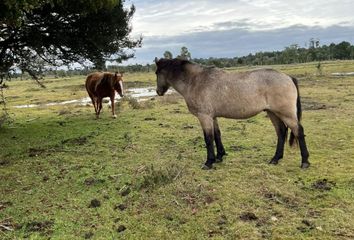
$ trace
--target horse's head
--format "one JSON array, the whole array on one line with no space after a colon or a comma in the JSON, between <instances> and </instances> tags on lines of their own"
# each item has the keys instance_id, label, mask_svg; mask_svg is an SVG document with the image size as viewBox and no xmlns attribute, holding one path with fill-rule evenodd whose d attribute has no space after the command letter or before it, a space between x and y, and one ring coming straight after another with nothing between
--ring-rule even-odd
<instances>
[{"instance_id":1,"label":"horse's head","mask_svg":"<svg viewBox=\"0 0 354 240\"><path fill-rule=\"evenodd\" d=\"M115 72L115 74L113 78L113 84L114 90L116 90L121 97L125 96L123 94L124 91L123 86L123 74L121 73Z\"/></svg>"},{"instance_id":2,"label":"horse's head","mask_svg":"<svg viewBox=\"0 0 354 240\"><path fill-rule=\"evenodd\" d=\"M156 91L159 96L163 96L170 86L167 80L167 74L166 69L163 68L166 66L166 62L165 59L161 59L159 60L156 58L155 57L156 69L157 83L157 87Z\"/></svg>"},{"instance_id":3,"label":"horse's head","mask_svg":"<svg viewBox=\"0 0 354 240\"><path fill-rule=\"evenodd\" d=\"M175 83L180 80L183 80L183 74L185 70L185 65L191 62L188 62L190 61L179 59L163 59L163 58L159 60L155 58L156 69L157 83L157 87L156 91L159 96L163 96L167 91L171 85L175 87L174 84Z\"/></svg>"}]
</instances>

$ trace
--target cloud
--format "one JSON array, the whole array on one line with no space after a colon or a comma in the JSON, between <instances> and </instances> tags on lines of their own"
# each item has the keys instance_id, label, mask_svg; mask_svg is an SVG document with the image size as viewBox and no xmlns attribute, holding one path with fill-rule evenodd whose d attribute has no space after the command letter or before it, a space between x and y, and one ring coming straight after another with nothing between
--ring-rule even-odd
<instances>
[{"instance_id":1,"label":"cloud","mask_svg":"<svg viewBox=\"0 0 354 240\"><path fill-rule=\"evenodd\" d=\"M351 10L354 9L354 2L351 0L297 0L292 2L280 0L226 0L172 1L153 0L149 1L141 0L131 0L130 2L135 4L137 9L133 21L134 33L148 36L163 35L179 35L184 32L191 32L214 28L218 26L223 27L221 23L243 22L246 18L249 24L248 29L260 30L265 26L269 29L289 27L293 25L300 24L311 26L320 25L326 27L344 22L349 22L354 25L354 17Z\"/></svg>"},{"instance_id":2,"label":"cloud","mask_svg":"<svg viewBox=\"0 0 354 240\"><path fill-rule=\"evenodd\" d=\"M272 0L202 0L194 1L130 0L127 4L135 3L137 11L133 18L133 35L143 35L143 48L136 50L136 58L131 61L142 63L151 62L155 56L161 56L165 50L170 50L177 56L182 46L188 47L193 57L229 57L240 56L259 51L281 50L286 46L295 43L303 46L311 38L319 38L322 44L333 42L353 41L352 33L354 29L354 16L352 12L354 5L353 0L298 0L294 1Z\"/></svg>"},{"instance_id":3,"label":"cloud","mask_svg":"<svg viewBox=\"0 0 354 240\"><path fill-rule=\"evenodd\" d=\"M178 55L182 46L186 46L189 50L194 58L225 57L233 57L242 56L259 51L266 51L281 50L290 45L295 43L304 46L308 43L311 38L319 39L321 44L338 43L342 41L354 42L354 26L341 26L319 27L321 26L310 27L302 25L296 25L285 28L263 31L252 31L242 28L233 28L225 30L215 30L198 32L183 34L176 36L145 37L144 42L145 47L136 51L136 58L131 62L146 63L152 63L154 57L162 57L164 51L168 50L172 52L174 56Z\"/></svg>"}]
</instances>

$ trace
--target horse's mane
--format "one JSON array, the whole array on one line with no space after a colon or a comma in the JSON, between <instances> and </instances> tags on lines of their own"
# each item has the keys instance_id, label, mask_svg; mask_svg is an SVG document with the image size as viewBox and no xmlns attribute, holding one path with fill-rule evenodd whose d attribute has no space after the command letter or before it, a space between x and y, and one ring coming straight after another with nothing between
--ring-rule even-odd
<instances>
[{"instance_id":1,"label":"horse's mane","mask_svg":"<svg viewBox=\"0 0 354 240\"><path fill-rule=\"evenodd\" d=\"M184 67L188 65L190 65L201 68L204 71L214 71L218 69L214 66L210 65L204 65L187 60L175 58L176 59L160 59L157 63L158 70L165 69L165 70L173 72L175 74L179 73L184 71L185 68Z\"/></svg>"},{"instance_id":2,"label":"horse's mane","mask_svg":"<svg viewBox=\"0 0 354 240\"><path fill-rule=\"evenodd\" d=\"M183 66L187 64L191 64L193 63L187 60L180 59L174 58L176 59L160 59L157 63L157 70L159 70L163 69L168 71L172 71L173 72L182 70Z\"/></svg>"},{"instance_id":3,"label":"horse's mane","mask_svg":"<svg viewBox=\"0 0 354 240\"><path fill-rule=\"evenodd\" d=\"M157 65L157 71L159 71L163 69L169 71L167 72L171 72L174 76L178 76L182 73L185 72L188 66L190 66L193 67L188 69L193 71L191 72L201 72L205 71L206 72L215 71L217 68L214 66L207 66L196 63L188 60L180 59L174 58L176 59L161 59L156 63Z\"/></svg>"}]
</instances>

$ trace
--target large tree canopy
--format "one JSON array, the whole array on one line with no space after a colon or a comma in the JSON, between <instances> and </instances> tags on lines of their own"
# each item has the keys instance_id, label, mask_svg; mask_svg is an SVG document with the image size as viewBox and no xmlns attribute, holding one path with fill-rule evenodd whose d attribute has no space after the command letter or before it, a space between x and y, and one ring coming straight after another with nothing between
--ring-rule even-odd
<instances>
[{"instance_id":1,"label":"large tree canopy","mask_svg":"<svg viewBox=\"0 0 354 240\"><path fill-rule=\"evenodd\" d=\"M131 31L130 21L135 11L133 4L130 9L123 8L123 1L117 0L5 0L0 2L0 73L5 74L12 70L17 68L27 72L35 79L44 63L52 65L65 64L90 60L100 69L106 60L115 60L119 62L133 56L132 51L126 51L140 46L142 38L132 39L129 35Z\"/></svg>"}]
</instances>

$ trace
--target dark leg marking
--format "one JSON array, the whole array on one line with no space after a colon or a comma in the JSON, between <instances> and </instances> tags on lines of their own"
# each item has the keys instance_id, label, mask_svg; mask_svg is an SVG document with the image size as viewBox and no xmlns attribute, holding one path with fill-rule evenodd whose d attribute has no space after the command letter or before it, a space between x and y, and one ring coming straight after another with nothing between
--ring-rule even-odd
<instances>
[{"instance_id":1,"label":"dark leg marking","mask_svg":"<svg viewBox=\"0 0 354 240\"><path fill-rule=\"evenodd\" d=\"M268 111L267 112L268 116L269 116L272 123L275 129L277 136L277 145L275 153L273 157L269 163L274 165L278 164L278 161L283 158L284 148L285 143L286 141L287 131L288 129L282 120L272 112Z\"/></svg>"},{"instance_id":2,"label":"dark leg marking","mask_svg":"<svg viewBox=\"0 0 354 240\"><path fill-rule=\"evenodd\" d=\"M309 155L309 153L306 144L304 130L301 124L299 124L298 133L298 138L301 154L302 160L301 164L301 168L307 168L310 166L310 162L308 161Z\"/></svg>"},{"instance_id":3,"label":"dark leg marking","mask_svg":"<svg viewBox=\"0 0 354 240\"><path fill-rule=\"evenodd\" d=\"M203 129L205 144L206 144L207 152L207 159L203 167L203 169L211 169L212 167L212 165L215 161L214 142L214 138L213 133L209 133L204 130Z\"/></svg>"},{"instance_id":4,"label":"dark leg marking","mask_svg":"<svg viewBox=\"0 0 354 240\"><path fill-rule=\"evenodd\" d=\"M224 147L222 143L221 136L221 132L218 125L217 119L214 119L214 135L216 147L217 151L216 162L222 162L223 160L223 156L227 155L225 151Z\"/></svg>"},{"instance_id":5,"label":"dark leg marking","mask_svg":"<svg viewBox=\"0 0 354 240\"><path fill-rule=\"evenodd\" d=\"M287 129L287 128L283 122L279 122L277 135L278 137L277 141L277 145L275 154L272 159L271 158L270 164L278 164L278 161L283 158L284 150L284 146L286 141Z\"/></svg>"}]
</instances>

